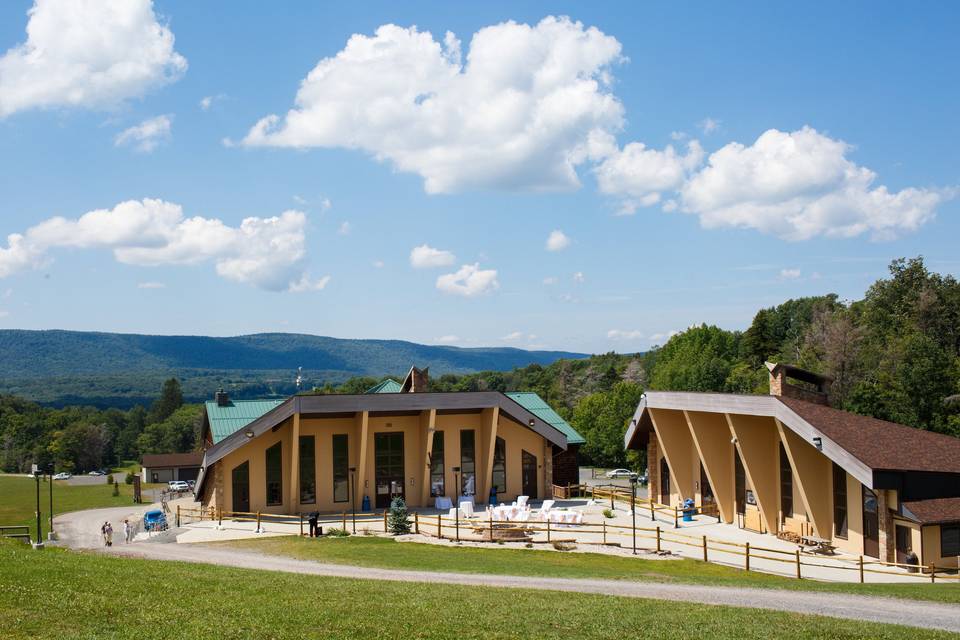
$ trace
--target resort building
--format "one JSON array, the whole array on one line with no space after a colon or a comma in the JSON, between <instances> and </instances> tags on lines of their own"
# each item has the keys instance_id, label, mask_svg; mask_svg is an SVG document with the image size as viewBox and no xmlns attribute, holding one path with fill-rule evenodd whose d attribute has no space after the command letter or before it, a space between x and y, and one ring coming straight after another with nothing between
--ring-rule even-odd
<instances>
[{"instance_id":1,"label":"resort building","mask_svg":"<svg viewBox=\"0 0 960 640\"><path fill-rule=\"evenodd\" d=\"M508 502L523 494L537 500L551 495L554 483L577 483L576 449L584 440L534 393L467 392L427 393L427 372L413 368L402 383L388 380L362 394L297 395L282 401L233 401L221 390L213 401L206 403L202 433L205 451L196 493L203 506L227 511L290 514L314 511L336 511L387 507L394 496L402 496L410 507L430 507L466 497L484 505L495 491L497 502Z\"/></svg>"},{"instance_id":2,"label":"resort building","mask_svg":"<svg viewBox=\"0 0 960 640\"><path fill-rule=\"evenodd\" d=\"M819 539L841 551L891 562L906 562L911 551L923 565L957 566L960 553L960 439L831 408L828 404L830 379L792 366L769 363L770 396L650 391L645 393L624 437L626 448L647 450L651 499L673 507L691 498L706 511L714 511L723 522L750 530L790 537Z\"/></svg>"},{"instance_id":3,"label":"resort building","mask_svg":"<svg viewBox=\"0 0 960 640\"><path fill-rule=\"evenodd\" d=\"M202 454L195 452L189 453L157 454L144 454L141 463L141 478L144 483L162 483L176 480L183 481L197 480L202 462Z\"/></svg>"}]
</instances>

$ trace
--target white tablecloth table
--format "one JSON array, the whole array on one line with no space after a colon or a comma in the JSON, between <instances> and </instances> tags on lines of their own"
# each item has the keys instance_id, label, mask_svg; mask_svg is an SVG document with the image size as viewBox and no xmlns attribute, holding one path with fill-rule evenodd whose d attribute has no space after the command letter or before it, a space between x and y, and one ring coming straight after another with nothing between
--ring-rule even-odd
<instances>
[{"instance_id":1,"label":"white tablecloth table","mask_svg":"<svg viewBox=\"0 0 960 640\"><path fill-rule=\"evenodd\" d=\"M442 496L438 496L435 500L435 508L438 510L444 510L449 509L453 507L452 500L448 497Z\"/></svg>"}]
</instances>

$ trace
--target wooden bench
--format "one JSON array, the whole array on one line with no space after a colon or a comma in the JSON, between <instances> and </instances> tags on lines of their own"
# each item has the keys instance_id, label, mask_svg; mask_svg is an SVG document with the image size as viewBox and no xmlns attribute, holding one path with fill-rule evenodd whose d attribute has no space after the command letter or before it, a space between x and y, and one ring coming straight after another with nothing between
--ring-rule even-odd
<instances>
[{"instance_id":1,"label":"wooden bench","mask_svg":"<svg viewBox=\"0 0 960 640\"><path fill-rule=\"evenodd\" d=\"M813 547L812 552L814 553L828 555L834 555L836 547L832 544L830 540L811 535L801 536L801 543L804 545Z\"/></svg>"}]
</instances>

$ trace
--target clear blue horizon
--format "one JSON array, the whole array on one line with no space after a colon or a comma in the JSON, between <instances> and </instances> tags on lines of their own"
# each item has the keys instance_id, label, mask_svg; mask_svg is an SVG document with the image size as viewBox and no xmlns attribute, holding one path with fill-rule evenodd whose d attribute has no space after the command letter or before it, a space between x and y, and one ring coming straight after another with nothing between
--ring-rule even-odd
<instances>
[{"instance_id":1,"label":"clear blue horizon","mask_svg":"<svg viewBox=\"0 0 960 640\"><path fill-rule=\"evenodd\" d=\"M174 1L104 3L97 9L18 0L0 5L0 327L223 336L275 331L469 346L507 346L593 353L642 351L694 323L743 330L757 310L795 297L832 293L858 300L894 258L923 255L932 270L958 276L960 129L957 114L960 8L947 4L740 4L732 7L490 3L468 7L426 3L270 7Z\"/></svg>"}]
</instances>

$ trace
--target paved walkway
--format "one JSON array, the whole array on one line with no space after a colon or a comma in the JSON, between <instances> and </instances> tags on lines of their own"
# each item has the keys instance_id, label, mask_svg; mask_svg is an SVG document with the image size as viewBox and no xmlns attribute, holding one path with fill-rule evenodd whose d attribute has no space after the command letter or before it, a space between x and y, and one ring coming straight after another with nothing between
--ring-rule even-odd
<instances>
[{"instance_id":1,"label":"paved walkway","mask_svg":"<svg viewBox=\"0 0 960 640\"><path fill-rule=\"evenodd\" d=\"M358 579L451 584L458 585L547 590L690 602L782 611L960 632L960 606L920 601L904 601L887 598L827 593L605 580L548 578L399 570L320 563L235 550L180 544L136 543L113 548L110 554L164 560L174 560L243 568Z\"/></svg>"}]
</instances>

